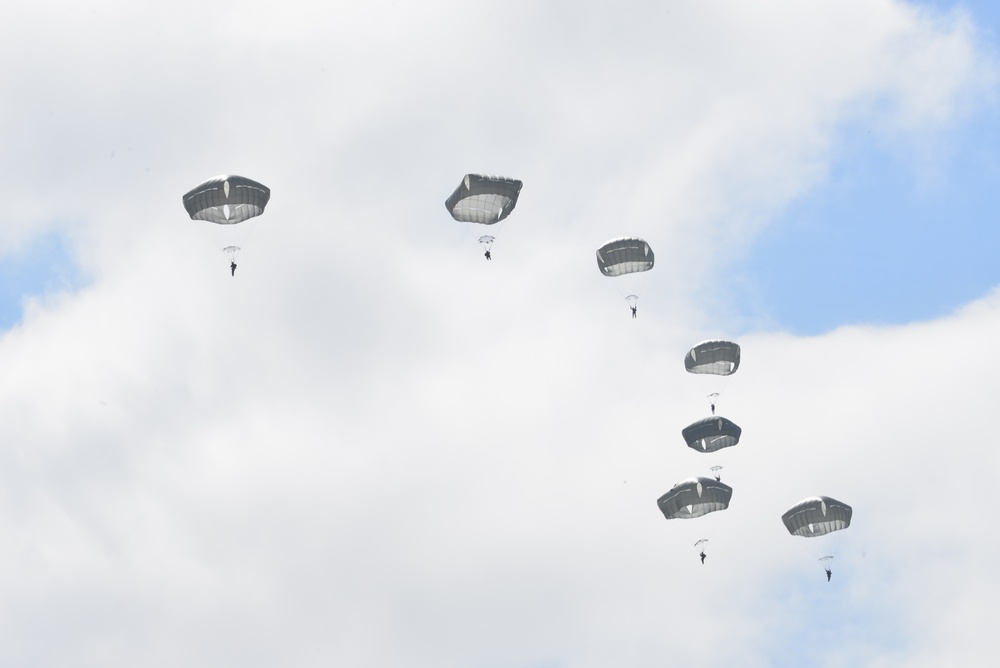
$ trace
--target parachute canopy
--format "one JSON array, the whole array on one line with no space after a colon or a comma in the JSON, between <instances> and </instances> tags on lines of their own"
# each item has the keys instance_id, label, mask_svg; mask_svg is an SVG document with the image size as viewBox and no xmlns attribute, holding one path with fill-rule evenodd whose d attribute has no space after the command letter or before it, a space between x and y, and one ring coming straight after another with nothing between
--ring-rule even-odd
<instances>
[{"instance_id":1,"label":"parachute canopy","mask_svg":"<svg viewBox=\"0 0 1000 668\"><path fill-rule=\"evenodd\" d=\"M698 374L710 374L727 376L736 372L740 364L740 346L734 342L718 340L710 340L699 343L690 350L685 357L685 367L688 372Z\"/></svg>"},{"instance_id":2,"label":"parachute canopy","mask_svg":"<svg viewBox=\"0 0 1000 668\"><path fill-rule=\"evenodd\" d=\"M608 241L596 251L598 265L602 273L607 276L613 277L631 273L648 271L654 264L654 254L647 242L642 239L633 237L623 237Z\"/></svg>"},{"instance_id":3,"label":"parachute canopy","mask_svg":"<svg viewBox=\"0 0 1000 668\"><path fill-rule=\"evenodd\" d=\"M713 479L701 477L694 477L678 483L658 499L657 504L666 519L687 519L700 517L709 513L727 509L733 492L731 487Z\"/></svg>"},{"instance_id":4,"label":"parachute canopy","mask_svg":"<svg viewBox=\"0 0 1000 668\"><path fill-rule=\"evenodd\" d=\"M208 180L191 190L183 196L183 203L190 217L195 220L202 220L221 225L230 225L239 223L261 214L269 200L270 190L266 186L245 177L234 175L222 175Z\"/></svg>"},{"instance_id":5,"label":"parachute canopy","mask_svg":"<svg viewBox=\"0 0 1000 668\"><path fill-rule=\"evenodd\" d=\"M467 174L453 193L445 202L446 208L456 221L492 225L506 218L515 207L519 193L522 187L522 181L503 177L477 174Z\"/></svg>"},{"instance_id":6,"label":"parachute canopy","mask_svg":"<svg viewBox=\"0 0 1000 668\"><path fill-rule=\"evenodd\" d=\"M682 434L687 446L700 452L710 453L738 444L742 432L741 428L731 421L721 416L712 416L693 423L682 430Z\"/></svg>"},{"instance_id":7,"label":"parachute canopy","mask_svg":"<svg viewBox=\"0 0 1000 668\"><path fill-rule=\"evenodd\" d=\"M818 537L834 531L845 529L850 526L853 511L849 505L826 496L808 497L798 503L782 515L782 521L791 535L806 537Z\"/></svg>"}]
</instances>

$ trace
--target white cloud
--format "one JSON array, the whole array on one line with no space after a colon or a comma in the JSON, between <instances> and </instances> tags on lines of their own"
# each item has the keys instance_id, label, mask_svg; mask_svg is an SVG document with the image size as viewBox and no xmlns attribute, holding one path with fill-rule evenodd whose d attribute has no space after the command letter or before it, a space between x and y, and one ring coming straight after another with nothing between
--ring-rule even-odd
<instances>
[{"instance_id":1,"label":"white cloud","mask_svg":"<svg viewBox=\"0 0 1000 668\"><path fill-rule=\"evenodd\" d=\"M770 214L823 177L840 123L884 96L883 123L920 129L949 122L956 100L976 92L989 65L962 20L930 17L896 3L715 3L610 11L565 4L308 7L241 5L143 10L101 4L93 15L67 6L51 24L32 13L3 28L0 82L18 103L4 107L2 177L10 186L0 246L7 253L44 228L70 229L92 286L30 305L21 324L0 336L0 562L4 567L0 655L9 664L142 665L572 666L659 665L665 661L752 665L815 651L832 665L930 665L958 648L996 655L989 636L972 634L996 593L987 484L999 462L980 443L989 436L990 378L1000 365L989 338L1000 316L995 293L942 321L891 328L853 328L806 340L769 332L742 334L746 363L728 385L719 409L745 428L745 440L726 460L725 478L736 490L732 509L697 524L665 523L653 503L675 481L706 472L710 462L682 446L679 430L705 412L702 385L680 369L683 354L697 339L733 333L702 300L716 288L700 263L717 250L724 263ZM242 173L270 185L274 198L246 246L235 278L181 207L180 194L222 170ZM526 181L520 204L499 235L489 266L477 252L477 231L448 220L442 203L466 171L497 171ZM785 535L779 513L801 498L819 492L854 504L857 522L840 538L833 583L824 583L811 546ZM611 282L596 272L593 247L621 233L645 235L658 255L633 323ZM703 568L689 546L710 528L710 560ZM819 633L803 619L813 618L858 640ZM783 632L790 627L810 635L811 649ZM918 76L931 53L934 76Z\"/></svg>"}]
</instances>

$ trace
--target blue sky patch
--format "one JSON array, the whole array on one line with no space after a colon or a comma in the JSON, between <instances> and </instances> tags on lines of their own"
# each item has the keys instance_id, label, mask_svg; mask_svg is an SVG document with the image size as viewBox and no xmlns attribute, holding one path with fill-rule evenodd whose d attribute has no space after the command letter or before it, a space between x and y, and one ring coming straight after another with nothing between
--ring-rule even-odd
<instances>
[{"instance_id":1,"label":"blue sky patch","mask_svg":"<svg viewBox=\"0 0 1000 668\"><path fill-rule=\"evenodd\" d=\"M76 289L80 283L80 272L63 237L55 233L50 233L34 239L24 247L0 257L0 329L5 330L15 325L21 320L23 313L22 303L25 297L59 291Z\"/></svg>"},{"instance_id":2,"label":"blue sky patch","mask_svg":"<svg viewBox=\"0 0 1000 668\"><path fill-rule=\"evenodd\" d=\"M912 3L918 7L928 7L941 12L947 12L957 8L966 10L979 30L984 31L991 40L995 40L997 36L997 30L1000 26L1000 4L993 0L964 0L957 2L953 0L918 0Z\"/></svg>"},{"instance_id":3,"label":"blue sky patch","mask_svg":"<svg viewBox=\"0 0 1000 668\"><path fill-rule=\"evenodd\" d=\"M742 315L797 334L814 335L848 324L898 324L944 316L1000 284L1000 168L1000 122L990 112L963 123L960 129L935 139L943 157L930 166L913 164L914 154L885 148L863 125L845 129L840 141L841 157L833 165L827 183L788 207L757 241L747 260L736 267L737 303L747 304Z\"/></svg>"}]
</instances>

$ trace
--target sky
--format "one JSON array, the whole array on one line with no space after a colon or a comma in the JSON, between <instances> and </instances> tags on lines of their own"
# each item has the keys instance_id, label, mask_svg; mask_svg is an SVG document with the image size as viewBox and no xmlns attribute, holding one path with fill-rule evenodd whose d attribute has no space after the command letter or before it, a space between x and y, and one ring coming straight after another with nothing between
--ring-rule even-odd
<instances>
[{"instance_id":1,"label":"sky","mask_svg":"<svg viewBox=\"0 0 1000 668\"><path fill-rule=\"evenodd\" d=\"M39 3L17 7L0 26L0 174L6 205L0 215L0 665L32 666L280 666L597 668L611 665L872 666L994 665L1000 651L991 623L1000 594L991 482L1000 471L988 428L999 369L1000 273L995 264L1000 161L998 14L993 4L872 0L648 2L360 3ZM205 224L187 218L180 196L206 179L228 172L261 181L273 192L265 213L247 225L235 277ZM512 216L491 228L452 221L443 202L468 172L500 174L525 182ZM729 509L693 520L665 520L654 502L673 485L719 465L734 494ZM814 540L788 536L780 514L809 495L829 495L855 508L849 529ZM653 270L613 280L597 271L594 249L619 236L644 237L657 255ZM685 448L680 429L706 416L713 391L720 413L743 427L740 444L713 457ZM743 349L740 371L725 379L685 374L682 358L697 341L734 339ZM476 240L496 235L489 263ZM817 559L834 555L830 583ZM640 295L634 321L623 296ZM709 538L705 565L692 545Z\"/></svg>"}]
</instances>

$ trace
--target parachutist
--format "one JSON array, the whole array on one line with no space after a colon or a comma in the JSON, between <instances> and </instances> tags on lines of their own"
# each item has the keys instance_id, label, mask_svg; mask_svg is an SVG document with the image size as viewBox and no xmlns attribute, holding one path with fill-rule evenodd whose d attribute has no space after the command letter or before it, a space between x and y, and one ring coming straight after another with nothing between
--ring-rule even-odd
<instances>
[{"instance_id":1,"label":"parachutist","mask_svg":"<svg viewBox=\"0 0 1000 668\"><path fill-rule=\"evenodd\" d=\"M721 475L717 474L715 476L715 480L721 482Z\"/></svg>"},{"instance_id":2,"label":"parachutist","mask_svg":"<svg viewBox=\"0 0 1000 668\"><path fill-rule=\"evenodd\" d=\"M270 197L270 189L264 185L242 176L232 175L221 175L208 180L194 188L184 195L182 199L184 207L192 220L204 221L220 228L215 242L235 239L244 235L245 228L235 226L263 214ZM235 258L239 255L240 247L227 243L220 243L221 249L231 263L230 268L234 277L236 267Z\"/></svg>"},{"instance_id":3,"label":"parachutist","mask_svg":"<svg viewBox=\"0 0 1000 668\"><path fill-rule=\"evenodd\" d=\"M712 415L715 415L715 405L713 402L711 405L711 411Z\"/></svg>"},{"instance_id":4,"label":"parachutist","mask_svg":"<svg viewBox=\"0 0 1000 668\"><path fill-rule=\"evenodd\" d=\"M632 318L635 319L637 316L637 306L630 306L632 314Z\"/></svg>"},{"instance_id":5,"label":"parachutist","mask_svg":"<svg viewBox=\"0 0 1000 668\"><path fill-rule=\"evenodd\" d=\"M832 570L828 568L825 571L827 578L828 582L830 582L832 575Z\"/></svg>"},{"instance_id":6,"label":"parachutist","mask_svg":"<svg viewBox=\"0 0 1000 668\"><path fill-rule=\"evenodd\" d=\"M707 555L706 554L703 550L699 555L701 560L701 563L704 564Z\"/></svg>"},{"instance_id":7,"label":"parachutist","mask_svg":"<svg viewBox=\"0 0 1000 668\"><path fill-rule=\"evenodd\" d=\"M490 259L491 261L491 252L490 250L486 250L484 254L486 259L489 261Z\"/></svg>"}]
</instances>

